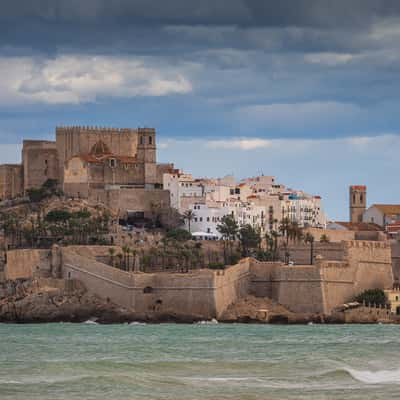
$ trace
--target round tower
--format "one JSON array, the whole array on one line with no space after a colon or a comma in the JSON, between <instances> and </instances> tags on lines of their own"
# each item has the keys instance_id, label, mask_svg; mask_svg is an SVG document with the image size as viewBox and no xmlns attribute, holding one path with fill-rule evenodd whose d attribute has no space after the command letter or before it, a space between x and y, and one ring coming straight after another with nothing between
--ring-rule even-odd
<instances>
[{"instance_id":1,"label":"round tower","mask_svg":"<svg viewBox=\"0 0 400 400\"><path fill-rule=\"evenodd\" d=\"M366 209L366 203L367 187L363 185L352 185L349 189L349 200L350 222L354 223L358 222L362 222L364 213Z\"/></svg>"}]
</instances>

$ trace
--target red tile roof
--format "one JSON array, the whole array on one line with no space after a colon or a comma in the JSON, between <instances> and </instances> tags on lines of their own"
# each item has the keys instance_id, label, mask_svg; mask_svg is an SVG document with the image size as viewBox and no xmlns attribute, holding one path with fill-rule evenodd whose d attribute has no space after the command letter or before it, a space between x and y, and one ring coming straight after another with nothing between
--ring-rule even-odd
<instances>
[{"instance_id":1,"label":"red tile roof","mask_svg":"<svg viewBox=\"0 0 400 400\"><path fill-rule=\"evenodd\" d=\"M83 160L89 163L102 163L107 160L112 159L114 159L118 160L122 163L130 164L138 162L137 157L126 156L114 155L110 153L108 154L95 155L91 154L84 154L77 156L79 157Z\"/></svg>"},{"instance_id":2,"label":"red tile roof","mask_svg":"<svg viewBox=\"0 0 400 400\"><path fill-rule=\"evenodd\" d=\"M383 231L383 228L377 224L372 223L358 222L349 222L335 221L335 223L340 225L351 231Z\"/></svg>"}]
</instances>

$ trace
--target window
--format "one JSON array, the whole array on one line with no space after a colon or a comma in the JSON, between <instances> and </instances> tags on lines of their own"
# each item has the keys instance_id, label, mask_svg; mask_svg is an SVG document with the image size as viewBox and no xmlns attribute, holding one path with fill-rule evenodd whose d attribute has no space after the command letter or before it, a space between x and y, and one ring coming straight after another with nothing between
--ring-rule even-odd
<instances>
[{"instance_id":1,"label":"window","mask_svg":"<svg viewBox=\"0 0 400 400\"><path fill-rule=\"evenodd\" d=\"M153 143L153 137L151 136L149 136L149 145L152 145Z\"/></svg>"},{"instance_id":2,"label":"window","mask_svg":"<svg viewBox=\"0 0 400 400\"><path fill-rule=\"evenodd\" d=\"M143 145L144 143L144 136L141 136L140 139L140 145Z\"/></svg>"},{"instance_id":3,"label":"window","mask_svg":"<svg viewBox=\"0 0 400 400\"><path fill-rule=\"evenodd\" d=\"M201 223L203 220L203 218L201 216L199 220L200 220Z\"/></svg>"},{"instance_id":4,"label":"window","mask_svg":"<svg viewBox=\"0 0 400 400\"><path fill-rule=\"evenodd\" d=\"M109 161L109 165L111 168L115 168L117 163L115 158L111 158Z\"/></svg>"},{"instance_id":5,"label":"window","mask_svg":"<svg viewBox=\"0 0 400 400\"><path fill-rule=\"evenodd\" d=\"M209 216L208 218L207 216L207 222L211 221L210 220Z\"/></svg>"}]
</instances>

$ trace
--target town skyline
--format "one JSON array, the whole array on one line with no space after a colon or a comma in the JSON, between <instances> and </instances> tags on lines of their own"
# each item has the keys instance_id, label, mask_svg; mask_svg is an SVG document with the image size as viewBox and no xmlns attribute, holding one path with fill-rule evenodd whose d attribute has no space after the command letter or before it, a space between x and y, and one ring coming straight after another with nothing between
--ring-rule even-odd
<instances>
[{"instance_id":1,"label":"town skyline","mask_svg":"<svg viewBox=\"0 0 400 400\"><path fill-rule=\"evenodd\" d=\"M289 185L322 195L331 219L345 219L347 215L347 187L352 184L368 185L368 203L397 203L400 196L400 186L391 184L396 180L397 150L400 146L399 79L398 74L400 5L393 1L297 1L295 8L291 1L270 2L237 0L212 2L172 1L167 6L155 1L143 2L120 0L77 2L16 0L2 5L0 20L0 68L3 78L0 84L0 162L18 162L22 138L51 139L55 125L151 126L156 128L159 136L159 160L171 161L197 176L220 176L233 172L238 178L262 173L278 176Z\"/></svg>"}]
</instances>

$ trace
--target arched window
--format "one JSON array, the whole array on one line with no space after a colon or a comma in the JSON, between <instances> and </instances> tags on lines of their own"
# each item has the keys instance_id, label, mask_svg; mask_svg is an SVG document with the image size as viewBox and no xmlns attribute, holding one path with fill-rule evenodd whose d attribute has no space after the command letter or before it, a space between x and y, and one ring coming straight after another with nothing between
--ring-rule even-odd
<instances>
[{"instance_id":1,"label":"arched window","mask_svg":"<svg viewBox=\"0 0 400 400\"><path fill-rule=\"evenodd\" d=\"M153 141L153 137L151 136L149 136L149 145L152 145Z\"/></svg>"}]
</instances>

